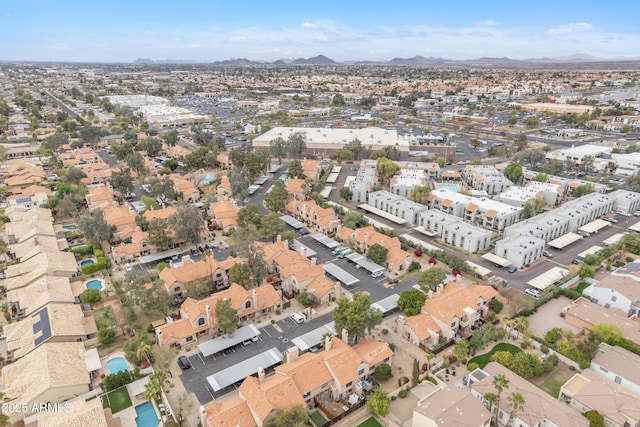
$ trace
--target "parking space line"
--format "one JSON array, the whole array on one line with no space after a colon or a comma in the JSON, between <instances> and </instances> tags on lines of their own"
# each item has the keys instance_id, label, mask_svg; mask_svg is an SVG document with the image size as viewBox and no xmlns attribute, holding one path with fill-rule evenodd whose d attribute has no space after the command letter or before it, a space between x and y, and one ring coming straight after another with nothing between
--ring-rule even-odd
<instances>
[{"instance_id":1,"label":"parking space line","mask_svg":"<svg viewBox=\"0 0 640 427\"><path fill-rule=\"evenodd\" d=\"M267 328L263 328L262 331L264 333L270 337L271 337L271 333L270 335L267 330L265 329Z\"/></svg>"},{"instance_id":2,"label":"parking space line","mask_svg":"<svg viewBox=\"0 0 640 427\"><path fill-rule=\"evenodd\" d=\"M204 365L206 366L206 364L202 357L201 353L198 353L198 356L201 361L203 364Z\"/></svg>"}]
</instances>

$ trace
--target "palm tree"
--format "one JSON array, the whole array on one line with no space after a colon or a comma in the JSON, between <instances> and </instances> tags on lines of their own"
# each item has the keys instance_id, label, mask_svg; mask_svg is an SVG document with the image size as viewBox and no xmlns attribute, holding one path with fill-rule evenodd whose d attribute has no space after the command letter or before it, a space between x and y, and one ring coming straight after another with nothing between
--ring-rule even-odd
<instances>
[{"instance_id":1,"label":"palm tree","mask_svg":"<svg viewBox=\"0 0 640 427\"><path fill-rule=\"evenodd\" d=\"M493 406L496 402L497 397L495 393L488 392L490 393L485 393L483 396L485 403L485 407L491 411L492 412L493 412L492 407L493 409Z\"/></svg>"},{"instance_id":2,"label":"palm tree","mask_svg":"<svg viewBox=\"0 0 640 427\"><path fill-rule=\"evenodd\" d=\"M523 410L525 402L524 397L518 392L516 392L511 394L511 395L507 397L508 405L511 409L508 420L506 424L508 426L512 419L516 414L517 412Z\"/></svg>"},{"instance_id":3,"label":"palm tree","mask_svg":"<svg viewBox=\"0 0 640 427\"><path fill-rule=\"evenodd\" d=\"M150 359L151 350L152 350L150 345L146 343L142 342L138 347L136 351L136 357L140 363L144 360L145 360L150 364L148 365L152 365Z\"/></svg>"},{"instance_id":4,"label":"palm tree","mask_svg":"<svg viewBox=\"0 0 640 427\"><path fill-rule=\"evenodd\" d=\"M213 253L211 249L207 248L204 250L202 259L204 260L207 270L208 283L210 291L213 291L213 282L214 284L213 272L211 268L212 266L211 260L208 258L213 257Z\"/></svg>"},{"instance_id":5,"label":"palm tree","mask_svg":"<svg viewBox=\"0 0 640 427\"><path fill-rule=\"evenodd\" d=\"M496 412L496 416L499 416L499 412L500 408L499 409L501 393L509 386L509 380L502 373L493 377L492 383L496 391L496 400L495 405L497 409Z\"/></svg>"}]
</instances>

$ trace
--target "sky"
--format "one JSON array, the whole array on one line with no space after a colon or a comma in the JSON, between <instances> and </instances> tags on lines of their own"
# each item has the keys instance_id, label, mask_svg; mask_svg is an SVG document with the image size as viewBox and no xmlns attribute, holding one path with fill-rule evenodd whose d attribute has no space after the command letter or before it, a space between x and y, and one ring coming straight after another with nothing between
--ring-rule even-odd
<instances>
[{"instance_id":1,"label":"sky","mask_svg":"<svg viewBox=\"0 0 640 427\"><path fill-rule=\"evenodd\" d=\"M398 57L429 56L453 59L471 59L483 57L535 58L587 54L603 58L640 57L640 0L597 1L593 0L484 0L433 1L425 0L340 0L307 1L303 0L127 0L0 0L0 61L132 62L138 58L184 60L207 62L236 58L267 60L306 58L322 54L337 61L388 60Z\"/></svg>"}]
</instances>

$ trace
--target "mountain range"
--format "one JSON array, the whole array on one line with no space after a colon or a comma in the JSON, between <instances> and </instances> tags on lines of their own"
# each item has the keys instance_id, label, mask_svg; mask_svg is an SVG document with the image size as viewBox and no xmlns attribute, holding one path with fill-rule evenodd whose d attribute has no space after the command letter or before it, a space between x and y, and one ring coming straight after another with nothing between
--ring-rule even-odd
<instances>
[{"instance_id":1,"label":"mountain range","mask_svg":"<svg viewBox=\"0 0 640 427\"><path fill-rule=\"evenodd\" d=\"M640 61L640 57L627 57L601 58L585 54L576 54L567 56L554 57L532 58L521 60L504 57L483 57L475 59L461 60L456 60L438 57L415 56L410 58L401 58L397 57L387 61L381 60L350 61L338 62L323 55L319 55L310 58L282 59L273 62L252 60L245 58L237 58L212 62L211 65L220 66L250 66L273 65L284 65L288 64L305 66L349 65L395 65L399 66L458 65L512 66L532 64L587 63L607 62ZM165 64L204 63L204 61L174 60L154 60L143 58L134 60L133 64Z\"/></svg>"}]
</instances>

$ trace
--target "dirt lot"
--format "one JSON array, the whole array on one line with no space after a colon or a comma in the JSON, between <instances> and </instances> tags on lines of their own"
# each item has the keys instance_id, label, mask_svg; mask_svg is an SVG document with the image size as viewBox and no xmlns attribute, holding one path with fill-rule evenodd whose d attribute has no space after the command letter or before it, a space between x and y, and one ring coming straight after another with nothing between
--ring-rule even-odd
<instances>
[{"instance_id":1,"label":"dirt lot","mask_svg":"<svg viewBox=\"0 0 640 427\"><path fill-rule=\"evenodd\" d=\"M570 330L577 334L581 329L568 324L559 314L563 308L569 304L572 301L568 298L561 296L562 297L552 299L543 306L539 308L535 314L529 317L530 326L529 327L529 331L534 335L543 338L547 331L555 327L566 330Z\"/></svg>"}]
</instances>

